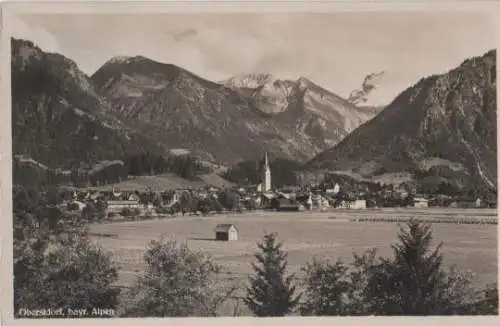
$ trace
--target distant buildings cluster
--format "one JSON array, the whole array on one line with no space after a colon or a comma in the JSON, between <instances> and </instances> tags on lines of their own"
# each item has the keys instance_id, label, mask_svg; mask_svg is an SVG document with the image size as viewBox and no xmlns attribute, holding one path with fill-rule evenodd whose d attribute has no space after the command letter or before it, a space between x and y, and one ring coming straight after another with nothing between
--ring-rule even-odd
<instances>
[{"instance_id":1,"label":"distant buildings cluster","mask_svg":"<svg viewBox=\"0 0 500 326\"><path fill-rule=\"evenodd\" d=\"M479 198L461 197L413 195L401 190L392 191L384 188L374 193L346 191L337 183L330 187L320 187L316 185L289 186L272 189L272 176L267 155L266 153L261 171L261 183L256 185L226 188L207 185L196 189L180 189L160 191L153 191L149 189L131 191L115 189L108 191L103 191L83 189L75 190L71 199L65 203L76 209L83 210L88 202L100 203L105 209L105 216L110 218L147 215L151 216L169 214L208 214L212 212L235 211L262 209L282 211L324 210L335 209L362 209L386 207L405 207L426 208L430 206L465 208L496 207L496 202L487 202Z\"/></svg>"},{"instance_id":2,"label":"distant buildings cluster","mask_svg":"<svg viewBox=\"0 0 500 326\"><path fill-rule=\"evenodd\" d=\"M345 191L337 182L331 187L321 187L317 185L285 186L273 190L272 183L272 176L267 155L264 158L261 173L262 182L256 185L226 188L207 185L194 189L180 189L160 191L153 191L149 189L131 191L115 189L104 191L85 189L79 189L74 191L71 198L63 204L74 209L83 210L89 202L98 203L100 207L104 207L104 215L108 218L183 214L181 215L220 213L224 211L239 211L261 209L283 211L327 210L332 209L364 209L386 207L405 207L426 208L430 206L465 208L496 207L496 202L484 202L481 198L461 197L413 195L405 191L384 189L371 193L364 191Z\"/></svg>"}]
</instances>

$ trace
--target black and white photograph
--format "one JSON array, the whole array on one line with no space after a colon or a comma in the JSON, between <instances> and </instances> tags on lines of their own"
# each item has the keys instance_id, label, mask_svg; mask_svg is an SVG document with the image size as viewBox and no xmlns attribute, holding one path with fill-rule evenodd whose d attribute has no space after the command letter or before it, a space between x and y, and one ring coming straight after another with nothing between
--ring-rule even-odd
<instances>
[{"instance_id":1,"label":"black and white photograph","mask_svg":"<svg viewBox=\"0 0 500 326\"><path fill-rule=\"evenodd\" d=\"M290 11L284 3L267 11L263 2L233 11L224 6L194 5L166 5L134 13L145 4L95 3L85 9L28 11L29 4L1 4L4 27L1 50L9 55L0 79L8 91L3 103L2 154L2 207L9 209L2 219L2 241L11 260L2 259L2 282L11 299L7 307L14 322L29 319L103 319L161 317L239 317L498 316L497 109L497 82L498 14L488 6L466 11L458 2L444 10L373 10L362 10L361 5L347 10L307 10L307 3Z\"/></svg>"}]
</instances>

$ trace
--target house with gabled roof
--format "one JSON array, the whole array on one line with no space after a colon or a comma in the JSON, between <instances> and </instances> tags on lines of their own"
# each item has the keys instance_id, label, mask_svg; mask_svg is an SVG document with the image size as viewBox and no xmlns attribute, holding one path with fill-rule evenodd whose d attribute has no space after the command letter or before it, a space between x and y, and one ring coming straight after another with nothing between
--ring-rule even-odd
<instances>
[{"instance_id":1,"label":"house with gabled roof","mask_svg":"<svg viewBox=\"0 0 500 326\"><path fill-rule=\"evenodd\" d=\"M216 241L234 241L238 240L238 230L234 224L218 224L214 230L215 232L215 237Z\"/></svg>"}]
</instances>

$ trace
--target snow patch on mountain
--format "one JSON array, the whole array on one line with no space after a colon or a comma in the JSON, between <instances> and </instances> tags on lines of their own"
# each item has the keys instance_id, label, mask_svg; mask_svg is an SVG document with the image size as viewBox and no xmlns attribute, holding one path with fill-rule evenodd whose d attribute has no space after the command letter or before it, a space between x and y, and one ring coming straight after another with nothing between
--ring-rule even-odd
<instances>
[{"instance_id":1,"label":"snow patch on mountain","mask_svg":"<svg viewBox=\"0 0 500 326\"><path fill-rule=\"evenodd\" d=\"M232 87L241 88L249 88L253 89L258 88L262 86L267 83L268 83L273 81L277 79L271 74L241 74L220 82L227 87L234 88Z\"/></svg>"},{"instance_id":2,"label":"snow patch on mountain","mask_svg":"<svg viewBox=\"0 0 500 326\"><path fill-rule=\"evenodd\" d=\"M126 64L136 62L145 59L145 57L141 56L114 56L105 63L110 64L121 64L125 63Z\"/></svg>"}]
</instances>

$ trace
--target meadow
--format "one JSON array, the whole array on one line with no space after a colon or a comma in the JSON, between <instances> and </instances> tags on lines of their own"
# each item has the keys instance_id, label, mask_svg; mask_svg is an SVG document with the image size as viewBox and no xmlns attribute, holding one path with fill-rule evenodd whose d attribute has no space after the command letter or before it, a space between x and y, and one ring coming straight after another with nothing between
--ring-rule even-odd
<instances>
[{"instance_id":1,"label":"meadow","mask_svg":"<svg viewBox=\"0 0 500 326\"><path fill-rule=\"evenodd\" d=\"M210 254L220 264L225 267L227 279L244 286L251 269L251 261L256 250L256 242L260 240L265 232L277 232L288 254L290 271L301 274L300 269L314 257L321 259L341 259L346 262L351 262L353 252L360 253L371 248L376 248L379 254L386 256L391 254L390 246L396 239L399 224L384 222L372 223L350 222L349 219L388 216L404 218L417 217L427 220L464 217L496 220L496 210L424 209L385 209L379 210L312 212L253 212L241 214L231 214L202 217L190 216L92 225L90 231L99 236L93 236L94 241L111 251L120 268L120 285L129 286L134 281L134 276L143 270L144 266L142 258L148 242L162 236L187 244L190 248ZM475 283L479 286L496 282L498 261L497 246L497 226L485 224L466 224L438 223L432 225L435 241L434 246L443 241L442 251L445 256L445 264L449 266L455 265L461 270L471 270L475 275ZM232 223L239 229L239 240L230 242L214 241L214 228L219 223Z\"/></svg>"}]
</instances>

